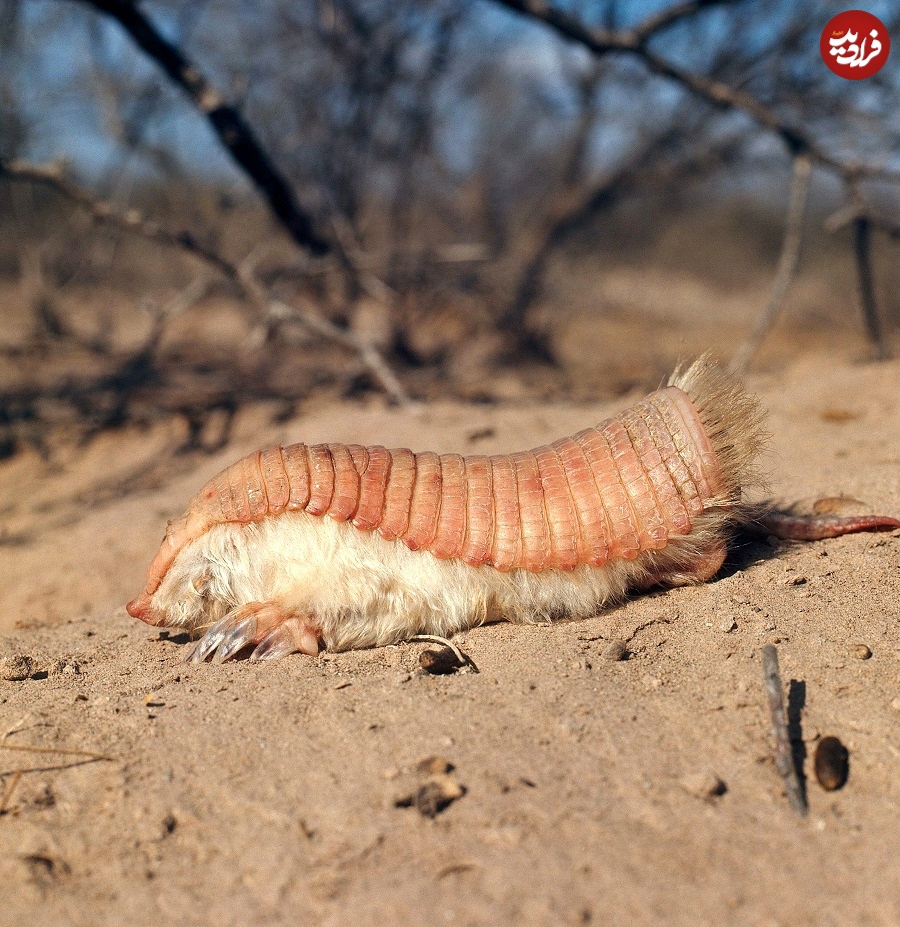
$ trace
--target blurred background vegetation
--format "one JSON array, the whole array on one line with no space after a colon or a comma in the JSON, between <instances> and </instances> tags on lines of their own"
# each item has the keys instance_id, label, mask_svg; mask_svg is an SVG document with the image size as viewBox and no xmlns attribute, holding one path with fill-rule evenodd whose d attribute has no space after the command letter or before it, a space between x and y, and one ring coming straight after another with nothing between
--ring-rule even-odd
<instances>
[{"instance_id":1,"label":"blurred background vegetation","mask_svg":"<svg viewBox=\"0 0 900 927\"><path fill-rule=\"evenodd\" d=\"M710 348L741 366L774 369L800 353L847 361L888 355L898 329L900 144L899 50L873 79L847 82L826 70L818 50L822 28L844 6L818 0L506 0L196 0L0 1L0 455L28 445L45 450L59 437L179 415L191 446L219 446L234 415L247 404L264 403L282 417L321 397L518 401L539 396L584 401L656 384L678 360ZM900 43L895 2L868 3Z\"/></svg>"}]
</instances>

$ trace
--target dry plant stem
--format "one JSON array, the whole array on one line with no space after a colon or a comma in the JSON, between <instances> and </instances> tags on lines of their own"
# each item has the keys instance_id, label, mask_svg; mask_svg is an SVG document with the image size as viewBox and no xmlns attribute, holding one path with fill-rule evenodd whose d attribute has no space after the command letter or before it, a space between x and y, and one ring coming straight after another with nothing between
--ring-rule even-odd
<instances>
[{"instance_id":1,"label":"dry plant stem","mask_svg":"<svg viewBox=\"0 0 900 927\"><path fill-rule=\"evenodd\" d=\"M785 298L796 273L799 263L812 163L808 155L801 154L794 157L792 181L783 241L776 274L768 306L759 318L753 331L735 355L731 365L732 372L743 373L756 355L780 313Z\"/></svg>"},{"instance_id":2,"label":"dry plant stem","mask_svg":"<svg viewBox=\"0 0 900 927\"><path fill-rule=\"evenodd\" d=\"M93 760L116 761L113 757L96 752L77 749L65 748L52 748L27 745L16 745L0 742L0 749L14 750L25 752L47 754L56 754L77 756Z\"/></svg>"},{"instance_id":3,"label":"dry plant stem","mask_svg":"<svg viewBox=\"0 0 900 927\"><path fill-rule=\"evenodd\" d=\"M794 763L783 700L782 683L779 669L777 648L769 643L762 648L763 673L765 690L768 698L773 734L776 749L775 758L776 768L784 782L788 801L792 809L800 816L806 816L808 812L807 802Z\"/></svg>"},{"instance_id":4,"label":"dry plant stem","mask_svg":"<svg viewBox=\"0 0 900 927\"><path fill-rule=\"evenodd\" d=\"M311 217L302 210L289 184L273 163L237 107L227 102L209 82L196 65L187 59L178 48L164 38L136 4L127 0L80 0L117 21L129 34L136 44L162 68L171 80L183 89L214 129L221 143L266 199L272 212L297 244L316 255L328 253L332 246L315 228Z\"/></svg>"},{"instance_id":5,"label":"dry plant stem","mask_svg":"<svg viewBox=\"0 0 900 927\"><path fill-rule=\"evenodd\" d=\"M857 268L859 292L862 312L868 336L878 360L887 360L889 355L879 321L875 293L871 257L871 226L868 218L860 214L854 221L854 252Z\"/></svg>"}]
</instances>

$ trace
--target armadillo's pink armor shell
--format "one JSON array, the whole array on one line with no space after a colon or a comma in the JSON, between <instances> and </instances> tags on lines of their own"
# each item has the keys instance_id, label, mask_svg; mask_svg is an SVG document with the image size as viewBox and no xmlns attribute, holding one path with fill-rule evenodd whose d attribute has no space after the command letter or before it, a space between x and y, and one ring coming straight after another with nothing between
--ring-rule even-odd
<instances>
[{"instance_id":1,"label":"armadillo's pink armor shell","mask_svg":"<svg viewBox=\"0 0 900 927\"><path fill-rule=\"evenodd\" d=\"M693 521L721 491L719 467L707 436L688 394L669 386L594 428L528 452L486 457L333 444L276 447L253 453L216 475L192 500L186 515L170 523L162 544L149 569L146 590L126 607L131 616L147 619L151 598L180 549L213 526L225 522L247 523L290 510L331 517L441 558L457 558L468 564L505 570L571 570L581 565L601 566L614 558L634 559L642 551L662 549L670 537L688 535Z\"/></svg>"}]
</instances>

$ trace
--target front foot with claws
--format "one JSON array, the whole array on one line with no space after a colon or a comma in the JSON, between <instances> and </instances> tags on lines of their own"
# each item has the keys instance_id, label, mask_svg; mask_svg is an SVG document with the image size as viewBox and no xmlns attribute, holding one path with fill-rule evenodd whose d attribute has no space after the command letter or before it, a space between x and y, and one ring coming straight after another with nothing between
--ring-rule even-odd
<instances>
[{"instance_id":1,"label":"front foot with claws","mask_svg":"<svg viewBox=\"0 0 900 927\"><path fill-rule=\"evenodd\" d=\"M318 655L320 648L318 629L309 617L300 617L271 602L252 602L234 609L210 627L185 655L184 662L191 663L213 662L220 663L233 658L253 644L250 660L273 660L295 652L301 652L314 656Z\"/></svg>"}]
</instances>

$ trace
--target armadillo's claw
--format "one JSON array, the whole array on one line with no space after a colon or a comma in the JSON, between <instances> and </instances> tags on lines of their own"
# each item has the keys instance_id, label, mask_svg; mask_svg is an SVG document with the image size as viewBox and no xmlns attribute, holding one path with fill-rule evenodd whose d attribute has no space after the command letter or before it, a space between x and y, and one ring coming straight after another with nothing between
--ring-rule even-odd
<instances>
[{"instance_id":1,"label":"armadillo's claw","mask_svg":"<svg viewBox=\"0 0 900 927\"><path fill-rule=\"evenodd\" d=\"M230 628L212 658L212 662L217 663L224 662L236 654L247 645L258 639L258 624L257 619L253 614L240 620Z\"/></svg>"},{"instance_id":2,"label":"armadillo's claw","mask_svg":"<svg viewBox=\"0 0 900 927\"><path fill-rule=\"evenodd\" d=\"M314 656L318 655L319 649L319 643L318 636L308 624L296 618L291 618L268 634L260 642L251 655L250 660L274 660L295 652L302 652Z\"/></svg>"},{"instance_id":3,"label":"armadillo's claw","mask_svg":"<svg viewBox=\"0 0 900 927\"><path fill-rule=\"evenodd\" d=\"M206 662L221 663L231 659L247 646L257 645L250 658L256 660L273 660L297 651L316 656L320 650L317 628L307 619L294 617L279 604L272 602L252 602L236 608L212 625L183 658L185 663L199 663Z\"/></svg>"},{"instance_id":4,"label":"armadillo's claw","mask_svg":"<svg viewBox=\"0 0 900 927\"><path fill-rule=\"evenodd\" d=\"M184 658L184 663L202 663L219 647L229 630L233 615L230 613L212 625L188 652Z\"/></svg>"}]
</instances>

